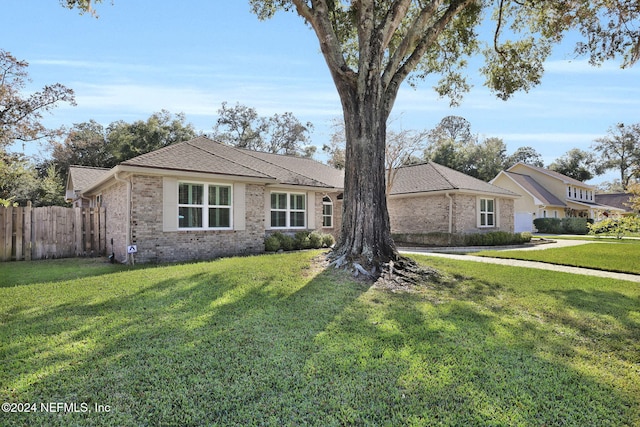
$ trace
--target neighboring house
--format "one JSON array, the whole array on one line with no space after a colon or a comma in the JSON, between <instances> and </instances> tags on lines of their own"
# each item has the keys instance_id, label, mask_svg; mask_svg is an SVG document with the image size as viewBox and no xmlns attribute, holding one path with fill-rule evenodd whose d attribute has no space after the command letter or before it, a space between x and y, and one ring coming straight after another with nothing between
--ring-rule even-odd
<instances>
[{"instance_id":1,"label":"neighboring house","mask_svg":"<svg viewBox=\"0 0 640 427\"><path fill-rule=\"evenodd\" d=\"M551 170L522 163L517 163L505 171L500 172L490 183L519 194L522 197L515 201L515 232L535 231L533 221L537 218L547 218L583 217L597 220L609 214L620 213L620 209L600 204L596 201L595 187Z\"/></svg>"},{"instance_id":2,"label":"neighboring house","mask_svg":"<svg viewBox=\"0 0 640 427\"><path fill-rule=\"evenodd\" d=\"M71 167L67 184L67 198L77 206L105 206L107 249L119 261L129 261L128 247L135 245L137 250L134 256L136 262L184 261L264 252L264 236L277 231L289 233L316 230L340 237L344 173L311 159L271 154L241 149L218 143L204 137L169 146L126 161L109 170L96 168ZM513 231L514 201L517 194L433 163L398 168L389 197L389 209L392 232L409 234L444 233L449 235L482 232L494 230Z\"/></svg>"},{"instance_id":3,"label":"neighboring house","mask_svg":"<svg viewBox=\"0 0 640 427\"><path fill-rule=\"evenodd\" d=\"M402 240L414 243L433 243L438 244L436 236L427 236L425 241L423 236L429 234L448 236L496 231L514 232L514 202L519 196L515 193L438 164L430 162L421 164L401 167L397 169L388 200L388 205L392 234L402 235Z\"/></svg>"},{"instance_id":4,"label":"neighboring house","mask_svg":"<svg viewBox=\"0 0 640 427\"><path fill-rule=\"evenodd\" d=\"M75 204L87 203L106 207L107 250L114 253L117 261L130 260L127 250L130 245L136 245L135 262L158 262L216 258L222 256L264 252L265 233L279 231L292 232L317 229L337 236L341 225L341 197L344 178L342 172L313 160L245 150L218 143L202 136L192 140L162 148L126 161L107 171L72 167L67 185L67 193ZM89 173L95 173L93 182L87 183Z\"/></svg>"},{"instance_id":5,"label":"neighboring house","mask_svg":"<svg viewBox=\"0 0 640 427\"><path fill-rule=\"evenodd\" d=\"M622 215L629 215L634 213L634 211L631 207L632 202L633 194L629 193L620 192L616 193L611 193L595 194L595 201L600 204L609 206L617 208L623 211Z\"/></svg>"}]
</instances>

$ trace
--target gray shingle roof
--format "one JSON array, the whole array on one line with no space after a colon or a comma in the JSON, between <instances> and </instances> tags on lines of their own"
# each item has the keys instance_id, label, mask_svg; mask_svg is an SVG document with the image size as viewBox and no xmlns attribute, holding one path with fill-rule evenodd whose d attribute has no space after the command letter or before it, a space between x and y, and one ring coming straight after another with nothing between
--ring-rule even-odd
<instances>
[{"instance_id":1,"label":"gray shingle roof","mask_svg":"<svg viewBox=\"0 0 640 427\"><path fill-rule=\"evenodd\" d=\"M429 192L461 190L512 197L517 197L517 194L510 191L472 177L444 166L431 162L421 164L405 166L398 168L390 193L392 195L396 195Z\"/></svg>"},{"instance_id":2,"label":"gray shingle roof","mask_svg":"<svg viewBox=\"0 0 640 427\"><path fill-rule=\"evenodd\" d=\"M629 205L631 201L632 194L628 193L605 193L603 194L595 194L595 201L596 203L617 208L622 209L627 212L631 212L633 211Z\"/></svg>"},{"instance_id":3,"label":"gray shingle roof","mask_svg":"<svg viewBox=\"0 0 640 427\"><path fill-rule=\"evenodd\" d=\"M82 166L71 166L69 169L69 177L68 179L72 188L67 188L70 190L77 191L81 191L102 178L107 175L110 169Z\"/></svg>"},{"instance_id":4,"label":"gray shingle roof","mask_svg":"<svg viewBox=\"0 0 640 427\"><path fill-rule=\"evenodd\" d=\"M565 207L566 205L563 201L558 198L541 185L533 178L527 175L524 175L512 172L505 171L504 173L534 197L541 201L544 205Z\"/></svg>"},{"instance_id":5,"label":"gray shingle roof","mask_svg":"<svg viewBox=\"0 0 640 427\"><path fill-rule=\"evenodd\" d=\"M169 146L125 161L121 165L184 171L209 173L251 178L258 178L275 179L278 183L317 187L343 188L344 176L342 172L311 159L258 152L234 147L216 142L205 137L198 137L192 140Z\"/></svg>"},{"instance_id":6,"label":"gray shingle roof","mask_svg":"<svg viewBox=\"0 0 640 427\"><path fill-rule=\"evenodd\" d=\"M519 162L509 168L508 171L510 171L515 168L519 165L524 166L531 169L555 178L560 180L568 184L585 187L592 187L585 183L575 179L569 177L565 175L555 171L541 167L531 165Z\"/></svg>"}]
</instances>

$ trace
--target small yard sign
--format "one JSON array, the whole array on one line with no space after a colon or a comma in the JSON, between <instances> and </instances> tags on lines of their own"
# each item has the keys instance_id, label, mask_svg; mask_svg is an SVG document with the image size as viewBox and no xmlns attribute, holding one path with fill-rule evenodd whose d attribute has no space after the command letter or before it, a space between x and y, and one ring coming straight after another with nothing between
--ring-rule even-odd
<instances>
[{"instance_id":1,"label":"small yard sign","mask_svg":"<svg viewBox=\"0 0 640 427\"><path fill-rule=\"evenodd\" d=\"M129 245L127 248L127 250L128 254L132 254L137 253L137 245Z\"/></svg>"}]
</instances>

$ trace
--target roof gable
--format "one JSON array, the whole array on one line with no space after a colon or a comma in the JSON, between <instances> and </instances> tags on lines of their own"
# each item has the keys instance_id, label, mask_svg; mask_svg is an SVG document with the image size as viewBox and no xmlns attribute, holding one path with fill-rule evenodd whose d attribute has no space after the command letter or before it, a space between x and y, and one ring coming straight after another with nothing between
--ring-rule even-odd
<instances>
[{"instance_id":1,"label":"roof gable","mask_svg":"<svg viewBox=\"0 0 640 427\"><path fill-rule=\"evenodd\" d=\"M593 188L594 187L583 182L569 177L561 173L544 168L527 164L519 162L514 165L510 167L507 171L521 174L526 175L521 169L528 169L531 171L543 174L555 179L559 180L567 184L589 188Z\"/></svg>"},{"instance_id":2,"label":"roof gable","mask_svg":"<svg viewBox=\"0 0 640 427\"><path fill-rule=\"evenodd\" d=\"M67 181L67 191L81 191L102 178L107 175L110 169L84 166L70 166Z\"/></svg>"},{"instance_id":3,"label":"roof gable","mask_svg":"<svg viewBox=\"0 0 640 427\"><path fill-rule=\"evenodd\" d=\"M565 207L566 205L563 201L558 198L541 185L531 176L520 174L514 172L504 171L503 174L511 179L525 191L533 197L537 199L540 203L549 206L558 206Z\"/></svg>"}]
</instances>

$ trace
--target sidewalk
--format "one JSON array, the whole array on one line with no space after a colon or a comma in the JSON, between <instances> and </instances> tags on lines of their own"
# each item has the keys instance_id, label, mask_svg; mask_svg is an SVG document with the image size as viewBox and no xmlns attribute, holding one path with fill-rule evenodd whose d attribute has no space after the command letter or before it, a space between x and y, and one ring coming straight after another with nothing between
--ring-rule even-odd
<instances>
[{"instance_id":1,"label":"sidewalk","mask_svg":"<svg viewBox=\"0 0 640 427\"><path fill-rule=\"evenodd\" d=\"M540 262L498 258L483 257L471 255L467 255L448 253L442 253L443 248L399 248L400 252L404 254L417 254L454 259L465 261L479 262L509 266L518 267L531 268L576 274L594 277L599 277L630 281L640 283L640 275L625 273L620 273L577 267L559 265ZM544 244L535 246L544 246L539 248L535 247L530 247L518 248L518 250L530 250L545 249L553 247L570 246L580 244L584 244L593 243L593 241L559 240L554 243ZM448 250L459 249L467 251L473 248L447 248ZM514 250L514 247L510 247L509 250ZM481 250L489 249L485 247ZM491 248L491 250L496 250L496 248Z\"/></svg>"}]
</instances>

